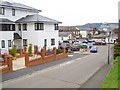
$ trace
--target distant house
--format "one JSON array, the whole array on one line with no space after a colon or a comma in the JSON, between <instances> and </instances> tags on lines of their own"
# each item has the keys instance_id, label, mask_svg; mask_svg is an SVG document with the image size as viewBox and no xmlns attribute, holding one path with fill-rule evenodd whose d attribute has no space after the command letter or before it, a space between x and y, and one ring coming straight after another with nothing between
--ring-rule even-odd
<instances>
[{"instance_id":1,"label":"distant house","mask_svg":"<svg viewBox=\"0 0 120 90\"><path fill-rule=\"evenodd\" d=\"M72 33L66 32L67 33L63 32L59 32L59 41L61 42L65 40L71 40L73 38Z\"/></svg>"},{"instance_id":2,"label":"distant house","mask_svg":"<svg viewBox=\"0 0 120 90\"><path fill-rule=\"evenodd\" d=\"M73 39L81 38L80 30L78 28L71 26L59 26L59 41L61 41L70 39L74 40Z\"/></svg>"},{"instance_id":3,"label":"distant house","mask_svg":"<svg viewBox=\"0 0 120 90\"><path fill-rule=\"evenodd\" d=\"M88 38L92 36L93 34L93 28L89 27L89 28L80 29L80 33L82 36L82 38Z\"/></svg>"},{"instance_id":4,"label":"distant house","mask_svg":"<svg viewBox=\"0 0 120 90\"><path fill-rule=\"evenodd\" d=\"M16 45L18 47L28 46L29 44L30 43L34 45L38 45L39 48L42 48L43 46L47 46L47 48L57 47L58 45L59 38L58 35L58 24L62 22L56 21L58 20L51 19L47 17L39 15L39 11L40 12L42 11L37 9L18 3L5 1L0 1L0 49L8 50L9 49L13 46L11 45Z\"/></svg>"}]
</instances>

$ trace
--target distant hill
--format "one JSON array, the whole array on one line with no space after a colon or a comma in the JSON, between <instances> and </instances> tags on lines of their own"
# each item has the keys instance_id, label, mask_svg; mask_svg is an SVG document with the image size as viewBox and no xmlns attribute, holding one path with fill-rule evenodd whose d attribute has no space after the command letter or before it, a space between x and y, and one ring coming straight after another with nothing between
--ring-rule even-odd
<instances>
[{"instance_id":1,"label":"distant hill","mask_svg":"<svg viewBox=\"0 0 120 90\"><path fill-rule=\"evenodd\" d=\"M83 28L93 27L98 28L102 25L112 25L110 24L114 25L118 25L118 23L88 23L84 25L77 25L74 27L80 28L78 29Z\"/></svg>"}]
</instances>

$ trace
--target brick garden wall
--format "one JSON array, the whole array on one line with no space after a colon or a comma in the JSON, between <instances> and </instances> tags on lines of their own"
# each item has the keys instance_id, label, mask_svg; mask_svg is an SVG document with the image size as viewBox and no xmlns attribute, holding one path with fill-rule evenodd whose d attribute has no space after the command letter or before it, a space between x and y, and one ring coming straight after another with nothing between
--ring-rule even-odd
<instances>
[{"instance_id":1,"label":"brick garden wall","mask_svg":"<svg viewBox=\"0 0 120 90\"><path fill-rule=\"evenodd\" d=\"M63 58L68 57L68 53L66 53L65 48L63 48L63 52L59 54L56 54L56 49L54 46L53 50L53 54L51 55L46 56L45 53L46 53L44 48L42 49L41 50L41 56L42 57L31 60L29 60L29 55L27 52L25 55L25 66L28 67L33 66L39 64L45 63L50 61L57 60Z\"/></svg>"},{"instance_id":2,"label":"brick garden wall","mask_svg":"<svg viewBox=\"0 0 120 90\"><path fill-rule=\"evenodd\" d=\"M3 67L0 71L0 73L3 73L13 71L12 61L12 57L10 55L4 54L3 58L4 60L0 62L0 66Z\"/></svg>"}]
</instances>

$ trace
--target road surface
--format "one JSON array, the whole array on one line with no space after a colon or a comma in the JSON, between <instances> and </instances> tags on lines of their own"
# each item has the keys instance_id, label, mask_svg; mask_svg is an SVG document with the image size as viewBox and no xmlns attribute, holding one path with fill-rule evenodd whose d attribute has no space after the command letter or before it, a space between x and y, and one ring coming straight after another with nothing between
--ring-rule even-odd
<instances>
[{"instance_id":1,"label":"road surface","mask_svg":"<svg viewBox=\"0 0 120 90\"><path fill-rule=\"evenodd\" d=\"M85 83L106 61L107 59L107 46L101 46L97 49L99 50L98 53L92 53L84 57L79 57L70 61L68 61L58 65L56 65L52 67L35 72L30 75L25 75L25 76L14 79L8 81L2 82L3 88L77 88L81 87L81 85Z\"/></svg>"}]
</instances>

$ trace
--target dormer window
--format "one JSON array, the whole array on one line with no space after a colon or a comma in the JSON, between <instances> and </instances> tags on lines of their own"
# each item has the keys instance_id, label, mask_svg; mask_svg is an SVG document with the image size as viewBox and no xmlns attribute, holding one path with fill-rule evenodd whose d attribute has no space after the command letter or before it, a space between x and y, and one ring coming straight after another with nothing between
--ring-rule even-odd
<instances>
[{"instance_id":1,"label":"dormer window","mask_svg":"<svg viewBox=\"0 0 120 90\"><path fill-rule=\"evenodd\" d=\"M0 7L0 15L4 15L5 14L4 9L4 7Z\"/></svg>"},{"instance_id":2,"label":"dormer window","mask_svg":"<svg viewBox=\"0 0 120 90\"><path fill-rule=\"evenodd\" d=\"M15 16L15 9L12 9L12 16Z\"/></svg>"}]
</instances>

